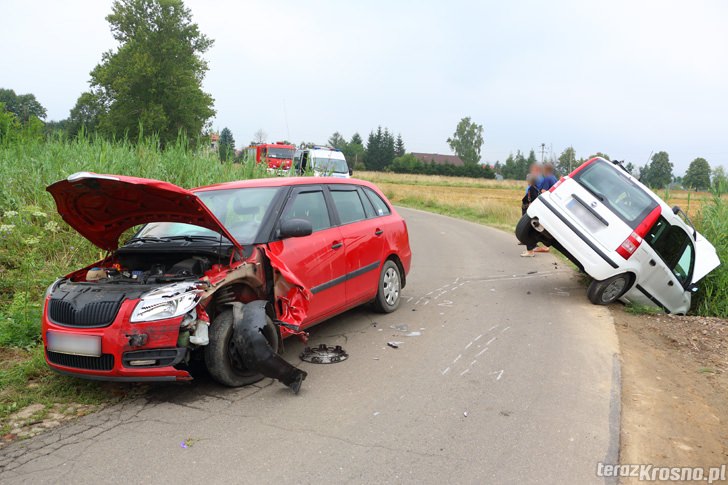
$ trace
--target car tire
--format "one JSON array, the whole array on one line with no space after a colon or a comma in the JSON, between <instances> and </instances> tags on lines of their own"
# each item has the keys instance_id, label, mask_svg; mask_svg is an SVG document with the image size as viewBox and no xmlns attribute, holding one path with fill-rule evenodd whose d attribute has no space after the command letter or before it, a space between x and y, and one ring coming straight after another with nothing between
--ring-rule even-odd
<instances>
[{"instance_id":1,"label":"car tire","mask_svg":"<svg viewBox=\"0 0 728 485\"><path fill-rule=\"evenodd\" d=\"M383 266L380 274L376 298L373 303L373 306L376 311L382 313L390 313L394 311L399 307L401 299L401 284L402 280L400 270L397 264L391 260L387 260Z\"/></svg>"},{"instance_id":2,"label":"car tire","mask_svg":"<svg viewBox=\"0 0 728 485\"><path fill-rule=\"evenodd\" d=\"M229 387L241 387L255 383L263 379L263 375L253 371L246 370L232 350L233 322L233 313L230 308L220 313L210 325L209 334L209 342L204 351L206 366L211 377L219 383ZM266 338L274 352L278 354L280 347L275 326L268 316L265 329Z\"/></svg>"},{"instance_id":3,"label":"car tire","mask_svg":"<svg viewBox=\"0 0 728 485\"><path fill-rule=\"evenodd\" d=\"M631 281L631 275L624 273L612 277L602 281L592 281L589 286L587 295L589 299L593 304L600 305L608 305L618 300L629 288Z\"/></svg>"},{"instance_id":4,"label":"car tire","mask_svg":"<svg viewBox=\"0 0 728 485\"><path fill-rule=\"evenodd\" d=\"M524 214L518 222L515 230L515 234L520 243L526 244L532 241L533 236L533 232L535 231L531 225L531 218L528 214Z\"/></svg>"}]
</instances>

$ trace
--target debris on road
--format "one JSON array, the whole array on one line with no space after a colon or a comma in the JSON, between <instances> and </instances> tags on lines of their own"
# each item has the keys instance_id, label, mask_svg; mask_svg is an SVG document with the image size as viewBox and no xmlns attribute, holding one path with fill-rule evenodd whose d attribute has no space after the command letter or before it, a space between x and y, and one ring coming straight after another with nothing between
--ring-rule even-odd
<instances>
[{"instance_id":1,"label":"debris on road","mask_svg":"<svg viewBox=\"0 0 728 485\"><path fill-rule=\"evenodd\" d=\"M394 341L391 341L387 342L387 344L388 346L396 349L399 348L399 344L400 345L404 342Z\"/></svg>"},{"instance_id":2,"label":"debris on road","mask_svg":"<svg viewBox=\"0 0 728 485\"><path fill-rule=\"evenodd\" d=\"M348 358L347 352L340 346L331 347L321 343L317 348L306 347L300 355L301 360L316 364L328 364L342 362Z\"/></svg>"}]
</instances>

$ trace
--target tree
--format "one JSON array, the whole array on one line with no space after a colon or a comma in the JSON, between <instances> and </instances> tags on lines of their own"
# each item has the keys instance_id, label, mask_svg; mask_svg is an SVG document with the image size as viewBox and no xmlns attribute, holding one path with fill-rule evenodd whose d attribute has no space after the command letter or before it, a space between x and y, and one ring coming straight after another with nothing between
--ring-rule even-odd
<instances>
[{"instance_id":1,"label":"tree","mask_svg":"<svg viewBox=\"0 0 728 485\"><path fill-rule=\"evenodd\" d=\"M383 170L391 164L395 157L395 141L390 131L379 126L376 132L370 132L367 143L366 150L364 157L365 165L367 169L376 171Z\"/></svg>"},{"instance_id":2,"label":"tree","mask_svg":"<svg viewBox=\"0 0 728 485\"><path fill-rule=\"evenodd\" d=\"M74 107L70 110L67 129L70 136L76 136L82 128L88 133L92 133L96 131L102 117L106 112L106 107L99 93L89 91L81 94L78 99Z\"/></svg>"},{"instance_id":3,"label":"tree","mask_svg":"<svg viewBox=\"0 0 728 485\"><path fill-rule=\"evenodd\" d=\"M641 170L640 179L644 184L654 188L663 188L667 186L672 182L673 176L672 172L673 168L673 164L669 160L669 156L667 152L661 151L653 155L650 162Z\"/></svg>"},{"instance_id":4,"label":"tree","mask_svg":"<svg viewBox=\"0 0 728 485\"><path fill-rule=\"evenodd\" d=\"M556 172L562 175L566 175L576 168L576 155L575 150L571 145L564 150L558 158L556 164Z\"/></svg>"},{"instance_id":5,"label":"tree","mask_svg":"<svg viewBox=\"0 0 728 485\"><path fill-rule=\"evenodd\" d=\"M332 147L343 151L345 148L347 143L344 137L337 131L328 139L328 144Z\"/></svg>"},{"instance_id":6,"label":"tree","mask_svg":"<svg viewBox=\"0 0 728 485\"><path fill-rule=\"evenodd\" d=\"M481 158L481 148L484 142L483 135L484 130L482 126L472 122L470 117L464 117L458 124L455 132L452 137L446 140L452 150L461 158L466 165L474 165L479 163Z\"/></svg>"},{"instance_id":7,"label":"tree","mask_svg":"<svg viewBox=\"0 0 728 485\"><path fill-rule=\"evenodd\" d=\"M529 170L529 160L525 158L521 152L517 151L515 156L511 153L504 163L501 169L501 174L505 179L520 180L524 180ZM535 160L535 154L532 149L533 160Z\"/></svg>"},{"instance_id":8,"label":"tree","mask_svg":"<svg viewBox=\"0 0 728 485\"><path fill-rule=\"evenodd\" d=\"M349 144L356 144L364 146L363 145L363 141L361 137L358 132L353 134Z\"/></svg>"},{"instance_id":9,"label":"tree","mask_svg":"<svg viewBox=\"0 0 728 485\"><path fill-rule=\"evenodd\" d=\"M605 159L606 160L610 161L611 159L608 154L606 154L601 152L597 152L594 154L589 156L588 159L590 159L596 157L600 157Z\"/></svg>"},{"instance_id":10,"label":"tree","mask_svg":"<svg viewBox=\"0 0 728 485\"><path fill-rule=\"evenodd\" d=\"M100 119L101 129L110 135L121 136L127 135L135 141L142 131L157 133L163 145L177 137L180 131L193 136L200 134L207 121L215 114L212 97L203 91L201 84L208 67L202 56L214 42L204 35L193 21L190 10L186 8L181 0L114 0L111 14L106 17L111 27L112 35L119 44L117 50L104 52L101 63L91 71L91 84L106 102L108 109Z\"/></svg>"},{"instance_id":11,"label":"tree","mask_svg":"<svg viewBox=\"0 0 728 485\"><path fill-rule=\"evenodd\" d=\"M628 163L624 165L625 170L629 173L633 175L634 175L635 167L633 163L629 162Z\"/></svg>"},{"instance_id":12,"label":"tree","mask_svg":"<svg viewBox=\"0 0 728 485\"><path fill-rule=\"evenodd\" d=\"M262 128L256 131L253 136L253 140L250 145L265 143L267 138L267 134L264 132Z\"/></svg>"},{"instance_id":13,"label":"tree","mask_svg":"<svg viewBox=\"0 0 728 485\"><path fill-rule=\"evenodd\" d=\"M405 155L406 151L404 143L401 134L398 134L397 138L396 139L394 149L395 157L401 157Z\"/></svg>"},{"instance_id":14,"label":"tree","mask_svg":"<svg viewBox=\"0 0 728 485\"><path fill-rule=\"evenodd\" d=\"M12 89L6 89L0 88L0 102L5 104L5 110L12 112L17 116L20 122L24 124L28 122L32 115L40 119L45 119L47 113L45 108L37 100L34 94L17 95Z\"/></svg>"},{"instance_id":15,"label":"tree","mask_svg":"<svg viewBox=\"0 0 728 485\"><path fill-rule=\"evenodd\" d=\"M234 156L235 148L235 142L231 130L226 127L220 132L220 137L218 141L218 152L220 160L223 161L231 160Z\"/></svg>"},{"instance_id":16,"label":"tree","mask_svg":"<svg viewBox=\"0 0 728 485\"><path fill-rule=\"evenodd\" d=\"M357 168L357 164L363 163L364 160L365 150L361 136L357 133L355 133L342 151L344 154L351 168Z\"/></svg>"},{"instance_id":17,"label":"tree","mask_svg":"<svg viewBox=\"0 0 728 485\"><path fill-rule=\"evenodd\" d=\"M725 171L724 167L722 165L714 168L712 172L712 189L721 194L728 192L728 176Z\"/></svg>"},{"instance_id":18,"label":"tree","mask_svg":"<svg viewBox=\"0 0 728 485\"><path fill-rule=\"evenodd\" d=\"M691 162L687 171L683 179L683 186L699 190L706 190L710 188L711 184L710 182L711 170L709 163L704 158L698 157Z\"/></svg>"}]
</instances>

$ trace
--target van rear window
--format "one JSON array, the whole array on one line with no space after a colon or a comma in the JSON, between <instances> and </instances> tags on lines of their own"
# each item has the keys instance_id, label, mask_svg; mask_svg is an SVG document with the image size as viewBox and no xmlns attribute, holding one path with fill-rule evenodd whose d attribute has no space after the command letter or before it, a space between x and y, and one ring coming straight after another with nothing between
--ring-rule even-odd
<instances>
[{"instance_id":1,"label":"van rear window","mask_svg":"<svg viewBox=\"0 0 728 485\"><path fill-rule=\"evenodd\" d=\"M651 211L658 206L657 202L645 191L617 169L605 161L597 160L574 175L573 178L634 230Z\"/></svg>"}]
</instances>

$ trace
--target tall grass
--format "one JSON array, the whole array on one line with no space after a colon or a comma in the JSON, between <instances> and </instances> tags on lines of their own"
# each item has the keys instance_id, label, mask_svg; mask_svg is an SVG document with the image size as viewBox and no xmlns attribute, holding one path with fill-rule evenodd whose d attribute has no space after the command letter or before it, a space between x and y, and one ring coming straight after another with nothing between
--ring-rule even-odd
<instances>
[{"instance_id":1,"label":"tall grass","mask_svg":"<svg viewBox=\"0 0 728 485\"><path fill-rule=\"evenodd\" d=\"M68 227L56 212L54 201L45 187L78 171L129 175L163 180L188 188L220 182L266 176L265 167L252 163L244 164L220 163L215 152L204 147L193 149L184 137L160 151L157 138L150 137L137 144L124 141L111 141L100 138L81 138L75 139L28 140L0 146L0 170L3 186L0 192L0 345L28 346L30 335L37 339L39 305L45 288L56 278L101 256L101 252Z\"/></svg>"},{"instance_id":2,"label":"tall grass","mask_svg":"<svg viewBox=\"0 0 728 485\"><path fill-rule=\"evenodd\" d=\"M703 205L695 221L696 227L701 234L714 245L722 264L712 272L703 280L699 284L699 290L694 299L694 311L698 314L706 316L719 316L728 319L728 200L721 196L721 190L716 190L711 200Z\"/></svg>"}]
</instances>

